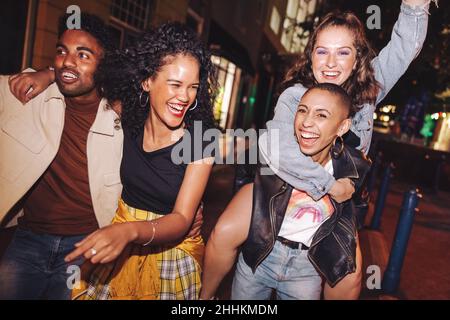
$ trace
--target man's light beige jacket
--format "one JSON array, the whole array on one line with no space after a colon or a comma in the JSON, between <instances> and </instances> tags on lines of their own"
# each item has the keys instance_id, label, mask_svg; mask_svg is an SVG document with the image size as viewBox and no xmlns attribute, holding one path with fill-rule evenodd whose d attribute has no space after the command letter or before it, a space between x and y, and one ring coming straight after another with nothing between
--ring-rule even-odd
<instances>
[{"instance_id":1,"label":"man's light beige jacket","mask_svg":"<svg viewBox=\"0 0 450 320\"><path fill-rule=\"evenodd\" d=\"M13 96L9 89L7 76L0 76L0 221L3 227L20 206L19 202L45 171L55 157L59 147L64 123L65 107L64 99L55 83L37 97L28 103L24 105ZM95 120L88 134L87 146L88 171L90 190L95 214L100 227L109 224L115 213L122 188L119 171L122 156L123 134L117 114L107 107L106 100L102 99Z\"/></svg>"}]
</instances>

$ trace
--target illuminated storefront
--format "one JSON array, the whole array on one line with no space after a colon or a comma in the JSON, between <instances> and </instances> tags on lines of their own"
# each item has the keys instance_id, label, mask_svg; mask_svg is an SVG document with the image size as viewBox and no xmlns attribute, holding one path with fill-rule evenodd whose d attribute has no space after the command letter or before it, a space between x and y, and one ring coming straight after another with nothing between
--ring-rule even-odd
<instances>
[{"instance_id":1,"label":"illuminated storefront","mask_svg":"<svg viewBox=\"0 0 450 320\"><path fill-rule=\"evenodd\" d=\"M432 147L437 150L446 151L450 151L450 113L446 112L434 113L431 117L436 121L436 127L434 131L432 143Z\"/></svg>"},{"instance_id":2,"label":"illuminated storefront","mask_svg":"<svg viewBox=\"0 0 450 320\"><path fill-rule=\"evenodd\" d=\"M214 118L222 129L231 127L234 117L239 86L241 75L241 69L239 68L233 63L222 57L216 56L212 56L212 63L217 66L218 92L214 104Z\"/></svg>"}]
</instances>

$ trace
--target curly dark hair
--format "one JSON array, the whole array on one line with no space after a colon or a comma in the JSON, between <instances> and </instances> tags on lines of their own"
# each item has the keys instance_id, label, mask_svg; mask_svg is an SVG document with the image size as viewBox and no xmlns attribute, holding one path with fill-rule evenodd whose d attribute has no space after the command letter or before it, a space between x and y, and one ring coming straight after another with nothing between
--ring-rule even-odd
<instances>
[{"instance_id":1,"label":"curly dark hair","mask_svg":"<svg viewBox=\"0 0 450 320\"><path fill-rule=\"evenodd\" d=\"M140 99L142 94L142 100L147 97L146 92L142 88L142 82L149 78L155 77L160 70L167 62L166 58L180 54L193 56L198 62L200 67L199 78L199 86L197 94L198 107L186 113L184 120L187 128L191 127L196 120L202 122L205 129L216 127L214 120L212 109L217 83L215 77L215 68L212 63L209 51L192 30L178 22L169 22L149 31L142 33L133 46L123 50L119 50L107 55L100 64L97 80L103 90L103 94L110 102L121 101L122 105L122 112L121 117L124 128L129 130L133 136L137 135L142 129L149 113L149 107L142 108Z\"/></svg>"},{"instance_id":2,"label":"curly dark hair","mask_svg":"<svg viewBox=\"0 0 450 320\"><path fill-rule=\"evenodd\" d=\"M112 51L117 48L116 47L112 39L112 36L107 26L102 19L95 15L83 12L81 12L80 21L81 19L80 29L78 29L88 33L94 37L102 47L105 53ZM71 14L64 14L59 18L58 33L58 38L60 38L65 31L68 30L67 23L68 20L71 16Z\"/></svg>"},{"instance_id":3,"label":"curly dark hair","mask_svg":"<svg viewBox=\"0 0 450 320\"><path fill-rule=\"evenodd\" d=\"M295 64L287 73L285 78L280 87L283 90L299 82L307 88L309 88L317 83L312 70L312 61L311 59L318 35L321 31L331 27L339 26L347 28L352 34L354 38L354 45L357 51L356 64L355 70L345 82L341 86L345 89L352 99L354 105L359 106L365 103L370 103L374 104L381 85L375 80L374 71L370 62L375 58L376 54L365 35L364 26L355 14L351 12L345 12L335 11L328 14L323 18L310 37L304 51Z\"/></svg>"}]
</instances>

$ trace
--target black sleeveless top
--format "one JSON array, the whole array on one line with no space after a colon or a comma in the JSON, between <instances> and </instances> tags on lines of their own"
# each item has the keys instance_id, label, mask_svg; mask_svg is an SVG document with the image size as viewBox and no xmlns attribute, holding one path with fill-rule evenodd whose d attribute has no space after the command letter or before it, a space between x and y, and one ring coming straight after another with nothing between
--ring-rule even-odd
<instances>
[{"instance_id":1,"label":"black sleeveless top","mask_svg":"<svg viewBox=\"0 0 450 320\"><path fill-rule=\"evenodd\" d=\"M199 133L203 136L203 132L195 131L196 136L193 129L186 129L184 135L178 141L171 145L154 151L149 152L143 151L143 129L135 138L126 130L124 130L124 143L123 156L121 166L121 178L123 186L122 195L122 199L130 206L139 209L150 211L159 214L167 214L172 212L179 191L182 183L187 166L190 163L207 157L214 156L214 154L204 154L205 147L211 143L210 141L204 142ZM195 150L198 144L198 150Z\"/></svg>"}]
</instances>

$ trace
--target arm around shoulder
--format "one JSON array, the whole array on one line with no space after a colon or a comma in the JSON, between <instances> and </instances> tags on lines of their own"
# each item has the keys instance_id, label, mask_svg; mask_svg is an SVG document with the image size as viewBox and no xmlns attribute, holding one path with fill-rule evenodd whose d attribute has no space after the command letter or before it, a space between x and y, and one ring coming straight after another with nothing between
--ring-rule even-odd
<instances>
[{"instance_id":1,"label":"arm around shoulder","mask_svg":"<svg viewBox=\"0 0 450 320\"><path fill-rule=\"evenodd\" d=\"M49 67L36 71L32 69L27 69L20 73L14 75L10 77L9 81L10 89L13 95L23 103L27 103L46 89L54 82L55 78L55 72L53 67Z\"/></svg>"},{"instance_id":2,"label":"arm around shoulder","mask_svg":"<svg viewBox=\"0 0 450 320\"><path fill-rule=\"evenodd\" d=\"M262 135L259 140L259 147L263 159L275 173L279 177L296 188L306 192L315 200L319 199L329 191L335 181L332 175L327 172L324 168L302 153L296 140L294 134L294 122L295 116L299 102L306 90L303 86L294 86L285 90L278 99L273 120L267 122L267 132Z\"/></svg>"}]
</instances>

